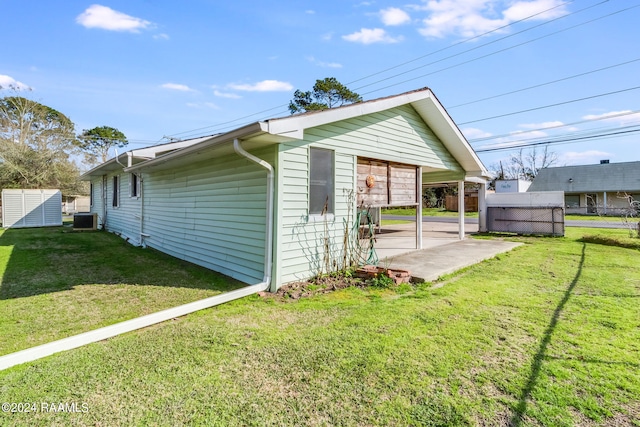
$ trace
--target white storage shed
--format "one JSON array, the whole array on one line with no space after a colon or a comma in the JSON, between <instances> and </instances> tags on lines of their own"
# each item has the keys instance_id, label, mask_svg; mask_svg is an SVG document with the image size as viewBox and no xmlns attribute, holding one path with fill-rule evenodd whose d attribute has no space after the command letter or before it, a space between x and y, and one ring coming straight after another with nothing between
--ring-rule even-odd
<instances>
[{"instance_id":1,"label":"white storage shed","mask_svg":"<svg viewBox=\"0 0 640 427\"><path fill-rule=\"evenodd\" d=\"M4 189L2 192L2 224L4 228L15 228L53 226L62 226L62 196L60 190L48 189Z\"/></svg>"}]
</instances>

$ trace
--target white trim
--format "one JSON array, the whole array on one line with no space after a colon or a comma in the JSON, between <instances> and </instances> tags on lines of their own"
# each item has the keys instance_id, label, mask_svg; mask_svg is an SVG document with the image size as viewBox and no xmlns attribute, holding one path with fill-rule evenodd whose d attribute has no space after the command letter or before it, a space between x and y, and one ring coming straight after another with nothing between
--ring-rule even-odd
<instances>
[{"instance_id":1,"label":"white trim","mask_svg":"<svg viewBox=\"0 0 640 427\"><path fill-rule=\"evenodd\" d=\"M243 288L161 311L98 329L20 351L6 355L0 357L0 371L17 365L37 360L56 353L73 349L120 335L129 332L208 308L263 291L269 288L269 283L260 283L262 284L248 286Z\"/></svg>"},{"instance_id":2,"label":"white trim","mask_svg":"<svg viewBox=\"0 0 640 427\"><path fill-rule=\"evenodd\" d=\"M465 192L464 181L460 181L458 184L458 208L459 236L459 240L464 240L465 236Z\"/></svg>"}]
</instances>

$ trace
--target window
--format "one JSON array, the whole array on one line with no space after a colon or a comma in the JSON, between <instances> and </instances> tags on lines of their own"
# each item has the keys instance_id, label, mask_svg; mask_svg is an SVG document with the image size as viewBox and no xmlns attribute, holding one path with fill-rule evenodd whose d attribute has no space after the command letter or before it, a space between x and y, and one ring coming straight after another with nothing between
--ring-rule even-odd
<instances>
[{"instance_id":1,"label":"window","mask_svg":"<svg viewBox=\"0 0 640 427\"><path fill-rule=\"evenodd\" d=\"M113 177L113 191L112 206L114 207L118 207L119 205L119 178L117 175Z\"/></svg>"},{"instance_id":2,"label":"window","mask_svg":"<svg viewBox=\"0 0 640 427\"><path fill-rule=\"evenodd\" d=\"M90 184L90 195L89 193L90 201L90 207L93 207L94 203L94 186L92 182Z\"/></svg>"},{"instance_id":3,"label":"window","mask_svg":"<svg viewBox=\"0 0 640 427\"><path fill-rule=\"evenodd\" d=\"M139 197L140 195L140 180L139 176L131 172L130 177L130 196L133 197Z\"/></svg>"},{"instance_id":4,"label":"window","mask_svg":"<svg viewBox=\"0 0 640 427\"><path fill-rule=\"evenodd\" d=\"M565 206L568 208L578 208L580 205L580 196L578 195L565 195Z\"/></svg>"},{"instance_id":5,"label":"window","mask_svg":"<svg viewBox=\"0 0 640 427\"><path fill-rule=\"evenodd\" d=\"M330 150L310 148L310 176L309 199L309 215L334 214L334 152Z\"/></svg>"}]
</instances>

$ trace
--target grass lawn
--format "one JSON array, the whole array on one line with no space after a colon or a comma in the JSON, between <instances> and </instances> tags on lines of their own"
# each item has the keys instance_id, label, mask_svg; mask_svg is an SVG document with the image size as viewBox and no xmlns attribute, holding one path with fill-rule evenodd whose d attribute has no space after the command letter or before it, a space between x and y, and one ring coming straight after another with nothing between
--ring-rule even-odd
<instances>
[{"instance_id":1,"label":"grass lawn","mask_svg":"<svg viewBox=\"0 0 640 427\"><path fill-rule=\"evenodd\" d=\"M601 234L599 241L611 243L611 237L624 236L627 231L571 228L565 238L516 238L526 244L511 252L444 278L437 289L430 284L394 289L348 289L287 303L268 298L250 297L158 325L0 372L0 402L60 402L86 404L88 413L0 414L0 425L218 425L222 426L305 425L406 425L435 426L480 425L546 426L600 425L621 426L640 425L640 250L580 241L584 234Z\"/></svg>"},{"instance_id":2,"label":"grass lawn","mask_svg":"<svg viewBox=\"0 0 640 427\"><path fill-rule=\"evenodd\" d=\"M611 216L589 215L569 214L564 216L566 220L587 221L615 222L622 222L622 217Z\"/></svg>"},{"instance_id":3,"label":"grass lawn","mask_svg":"<svg viewBox=\"0 0 640 427\"><path fill-rule=\"evenodd\" d=\"M229 278L154 251L133 247L117 236L104 232L72 232L70 226L31 229L12 229L0 231L0 342L0 355L19 350L207 297L242 286Z\"/></svg>"},{"instance_id":4,"label":"grass lawn","mask_svg":"<svg viewBox=\"0 0 640 427\"><path fill-rule=\"evenodd\" d=\"M611 216L587 215L570 214L565 216L566 220L590 221L613 222L620 222L623 220L619 217ZM458 213L438 208L423 208L423 216L435 216L458 217ZM386 208L388 209L382 209L382 215L394 215L415 216L416 213L415 208ZM465 212L465 217L478 217L478 212Z\"/></svg>"}]
</instances>

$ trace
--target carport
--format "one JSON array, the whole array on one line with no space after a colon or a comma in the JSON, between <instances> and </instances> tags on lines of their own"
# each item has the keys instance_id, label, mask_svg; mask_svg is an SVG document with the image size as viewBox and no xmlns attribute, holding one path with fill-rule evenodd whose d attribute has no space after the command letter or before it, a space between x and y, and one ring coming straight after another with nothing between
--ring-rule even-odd
<instances>
[{"instance_id":1,"label":"carport","mask_svg":"<svg viewBox=\"0 0 640 427\"><path fill-rule=\"evenodd\" d=\"M495 256L500 253L506 252L520 245L520 243L497 240L478 240L467 237L479 230L479 225L477 221L467 221L464 230L464 239L460 239L460 227L458 222L431 219L423 222L422 231L423 248L418 250L414 246L415 231L416 225L412 223L387 225L383 227L378 235L376 243L376 252L380 260L378 266L399 270L409 270L414 282L434 281L441 277Z\"/></svg>"},{"instance_id":2,"label":"carport","mask_svg":"<svg viewBox=\"0 0 640 427\"><path fill-rule=\"evenodd\" d=\"M444 223L437 221L424 221L422 214L422 195L424 186L436 184L428 181L423 185L425 178L429 179L429 173L419 173L422 168L403 165L385 164L379 161L358 158L358 205L379 209L391 207L411 207L416 209L416 215L403 218L413 222L408 224L381 225L377 228L375 247L379 259L417 250L427 249L456 241L464 240L471 232L486 231L486 179L482 177L466 177L466 181L448 182L437 182L437 184L457 185L458 189L458 215L455 222ZM478 205L479 216L476 224L465 225L465 195L464 188L465 182L479 184ZM382 221L382 217L375 219L379 225Z\"/></svg>"}]
</instances>

